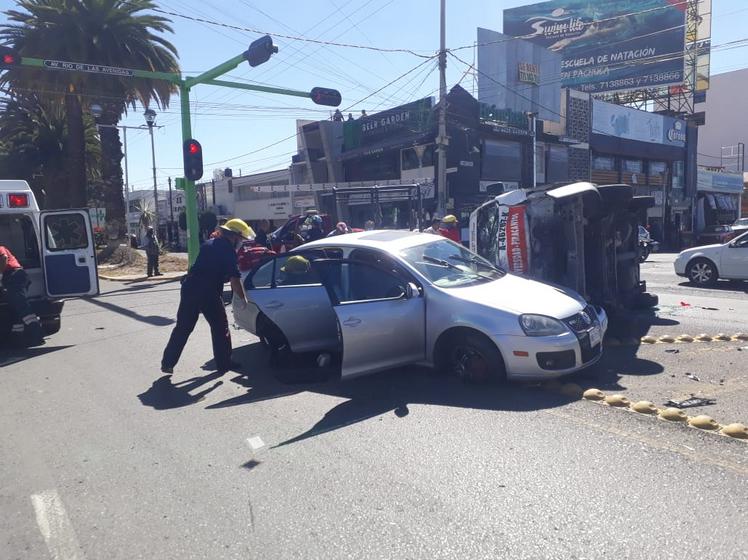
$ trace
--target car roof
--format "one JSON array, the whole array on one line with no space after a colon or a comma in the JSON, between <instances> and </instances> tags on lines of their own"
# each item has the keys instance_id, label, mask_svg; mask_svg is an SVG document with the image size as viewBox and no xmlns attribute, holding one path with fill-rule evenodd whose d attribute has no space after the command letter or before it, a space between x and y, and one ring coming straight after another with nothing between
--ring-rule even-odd
<instances>
[{"instance_id":1,"label":"car roof","mask_svg":"<svg viewBox=\"0 0 748 560\"><path fill-rule=\"evenodd\" d=\"M374 230L370 231L358 232L325 238L304 244L293 250L298 251L331 246L360 247L367 247L395 253L407 248L423 244L440 238L432 234L423 233L404 230Z\"/></svg>"}]
</instances>

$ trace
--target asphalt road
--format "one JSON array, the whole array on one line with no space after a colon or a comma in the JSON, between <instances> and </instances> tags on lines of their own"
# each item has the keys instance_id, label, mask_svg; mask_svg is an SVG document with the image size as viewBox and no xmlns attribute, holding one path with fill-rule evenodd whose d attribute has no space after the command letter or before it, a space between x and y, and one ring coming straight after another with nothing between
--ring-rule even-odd
<instances>
[{"instance_id":1,"label":"asphalt road","mask_svg":"<svg viewBox=\"0 0 748 560\"><path fill-rule=\"evenodd\" d=\"M103 282L103 294L95 300L67 302L61 331L45 347L24 353L0 350L0 390L5 398L0 413L0 558L11 559L436 558L745 558L748 554L748 443L531 387L473 387L413 367L342 383L334 381L284 384L274 378L265 365L263 350L250 336L234 330L235 357L244 363L242 371L218 377L211 372L208 326L201 320L172 378L162 376L157 367L176 312L178 283L119 284ZM666 256L656 255L645 274L664 303L649 330L660 333L748 329L744 287L705 291L682 287L667 272ZM687 353L712 346L678 345L679 354L665 353L666 345L611 348L604 363L576 380L642 398L673 383L699 383L668 376L698 359ZM704 376L733 361L730 383L746 383L748 353L714 351ZM748 421L745 405L738 398L722 411L732 421Z\"/></svg>"}]
</instances>

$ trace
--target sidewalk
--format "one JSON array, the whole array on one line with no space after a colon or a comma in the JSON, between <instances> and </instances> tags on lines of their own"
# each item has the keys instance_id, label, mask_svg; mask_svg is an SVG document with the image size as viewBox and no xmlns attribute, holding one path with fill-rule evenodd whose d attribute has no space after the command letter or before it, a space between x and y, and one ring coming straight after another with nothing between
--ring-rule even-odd
<instances>
[{"instance_id":1,"label":"sidewalk","mask_svg":"<svg viewBox=\"0 0 748 560\"><path fill-rule=\"evenodd\" d=\"M145 274L123 275L115 276L106 273L109 271L103 271L99 268L98 277L101 279L110 281L129 282L151 281L156 282L170 281L181 278L187 273L183 271L177 272L166 272L159 276L149 277Z\"/></svg>"}]
</instances>

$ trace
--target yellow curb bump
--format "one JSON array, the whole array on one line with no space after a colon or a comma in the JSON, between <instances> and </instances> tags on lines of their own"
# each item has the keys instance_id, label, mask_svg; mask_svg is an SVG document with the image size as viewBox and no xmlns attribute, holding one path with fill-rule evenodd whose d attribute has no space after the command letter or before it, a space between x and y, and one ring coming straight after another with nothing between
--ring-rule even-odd
<instances>
[{"instance_id":1,"label":"yellow curb bump","mask_svg":"<svg viewBox=\"0 0 748 560\"><path fill-rule=\"evenodd\" d=\"M669 335L663 335L659 337L659 342L664 343L674 343L676 340L673 336Z\"/></svg>"},{"instance_id":2,"label":"yellow curb bump","mask_svg":"<svg viewBox=\"0 0 748 560\"><path fill-rule=\"evenodd\" d=\"M714 338L714 340L723 341L730 341L732 338L730 336L723 333L718 333Z\"/></svg>"},{"instance_id":3,"label":"yellow curb bump","mask_svg":"<svg viewBox=\"0 0 748 560\"><path fill-rule=\"evenodd\" d=\"M741 423L734 423L723 427L721 433L727 436L739 439L748 439L748 427Z\"/></svg>"},{"instance_id":4,"label":"yellow curb bump","mask_svg":"<svg viewBox=\"0 0 748 560\"><path fill-rule=\"evenodd\" d=\"M617 407L629 407L630 403L629 399L622 395L618 394L616 394L605 397L605 403L610 406Z\"/></svg>"},{"instance_id":5,"label":"yellow curb bump","mask_svg":"<svg viewBox=\"0 0 748 560\"><path fill-rule=\"evenodd\" d=\"M676 341L683 343L689 343L694 342L694 338L689 335L685 334L686 335L681 335L677 337Z\"/></svg>"},{"instance_id":6,"label":"yellow curb bump","mask_svg":"<svg viewBox=\"0 0 748 560\"><path fill-rule=\"evenodd\" d=\"M648 344L654 344L658 342L657 338L653 336L645 336L641 338L641 343Z\"/></svg>"},{"instance_id":7,"label":"yellow curb bump","mask_svg":"<svg viewBox=\"0 0 748 560\"><path fill-rule=\"evenodd\" d=\"M622 345L621 340L617 338L613 337L607 337L605 340L605 345L609 347L617 347Z\"/></svg>"},{"instance_id":8,"label":"yellow curb bump","mask_svg":"<svg viewBox=\"0 0 748 560\"><path fill-rule=\"evenodd\" d=\"M743 341L748 341L748 334L744 333L736 333L733 338L736 340Z\"/></svg>"},{"instance_id":9,"label":"yellow curb bump","mask_svg":"<svg viewBox=\"0 0 748 560\"><path fill-rule=\"evenodd\" d=\"M652 402L648 401L639 401L633 404L629 407L634 411L643 414L657 414L658 410Z\"/></svg>"},{"instance_id":10,"label":"yellow curb bump","mask_svg":"<svg viewBox=\"0 0 748 560\"><path fill-rule=\"evenodd\" d=\"M597 401L601 401L605 399L605 394L600 390L595 388L591 388L586 390L583 394L583 398L587 400Z\"/></svg>"},{"instance_id":11,"label":"yellow curb bump","mask_svg":"<svg viewBox=\"0 0 748 560\"><path fill-rule=\"evenodd\" d=\"M688 416L681 410L673 407L669 407L659 412L659 417L665 420L677 422L684 422L688 421Z\"/></svg>"},{"instance_id":12,"label":"yellow curb bump","mask_svg":"<svg viewBox=\"0 0 748 560\"><path fill-rule=\"evenodd\" d=\"M704 333L702 333L695 337L695 340L699 342L708 342L712 341L712 337Z\"/></svg>"},{"instance_id":13,"label":"yellow curb bump","mask_svg":"<svg viewBox=\"0 0 748 560\"><path fill-rule=\"evenodd\" d=\"M573 398L578 399L582 397L584 390L581 386L575 383L565 383L561 388L560 392L564 395Z\"/></svg>"},{"instance_id":14,"label":"yellow curb bump","mask_svg":"<svg viewBox=\"0 0 748 560\"><path fill-rule=\"evenodd\" d=\"M689 425L693 427L705 430L718 430L720 426L716 421L709 416L705 415L700 415L692 418L688 421Z\"/></svg>"}]
</instances>

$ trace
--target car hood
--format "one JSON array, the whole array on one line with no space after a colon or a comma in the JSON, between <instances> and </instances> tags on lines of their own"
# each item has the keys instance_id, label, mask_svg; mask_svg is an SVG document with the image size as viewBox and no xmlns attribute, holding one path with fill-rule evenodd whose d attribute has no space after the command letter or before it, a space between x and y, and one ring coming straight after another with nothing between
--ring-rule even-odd
<instances>
[{"instance_id":1,"label":"car hood","mask_svg":"<svg viewBox=\"0 0 748 560\"><path fill-rule=\"evenodd\" d=\"M569 317L583 310L586 304L582 298L572 290L528 279L507 273L504 277L494 281L467 287L446 289L445 291L460 299L519 315L531 313L540 314L560 319Z\"/></svg>"},{"instance_id":2,"label":"car hood","mask_svg":"<svg viewBox=\"0 0 748 560\"><path fill-rule=\"evenodd\" d=\"M724 244L711 244L713 245L708 245L696 247L686 250L685 250L680 253L678 258L683 258L699 253L704 253L713 251L722 248Z\"/></svg>"}]
</instances>

